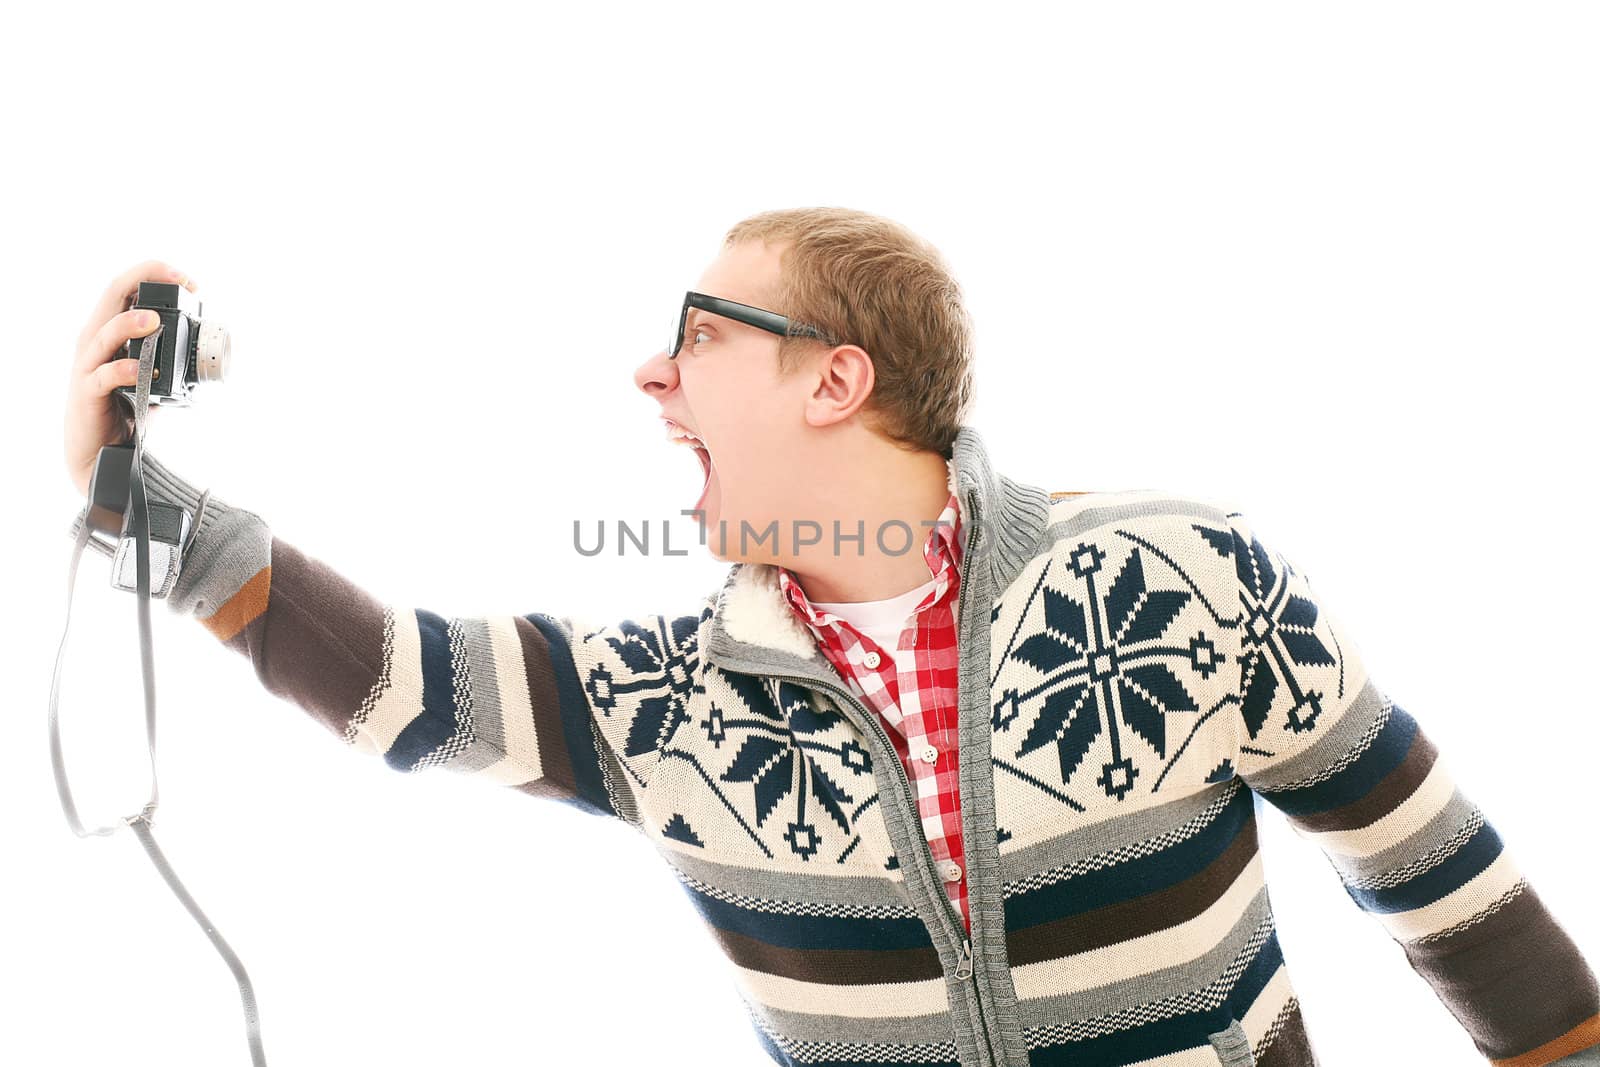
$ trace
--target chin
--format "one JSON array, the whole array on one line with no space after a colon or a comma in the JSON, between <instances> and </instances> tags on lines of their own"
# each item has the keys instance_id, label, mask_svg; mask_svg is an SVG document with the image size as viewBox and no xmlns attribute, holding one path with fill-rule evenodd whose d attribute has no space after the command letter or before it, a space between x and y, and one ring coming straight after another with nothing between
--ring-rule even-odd
<instances>
[{"instance_id":1,"label":"chin","mask_svg":"<svg viewBox=\"0 0 1600 1067\"><path fill-rule=\"evenodd\" d=\"M703 538L708 550L715 559L729 563L753 561L748 552L740 551L739 538L739 518L724 515L721 508L709 501L705 506Z\"/></svg>"},{"instance_id":2,"label":"chin","mask_svg":"<svg viewBox=\"0 0 1600 1067\"><path fill-rule=\"evenodd\" d=\"M703 516L699 519L701 539L712 558L725 562L736 562L731 558L731 553L724 551L718 532L719 515L715 513L713 508L707 507Z\"/></svg>"},{"instance_id":3,"label":"chin","mask_svg":"<svg viewBox=\"0 0 1600 1067\"><path fill-rule=\"evenodd\" d=\"M725 515L715 494L700 505L703 514L696 519L699 536L712 558L724 562L732 563L747 561L747 556L739 551L739 520Z\"/></svg>"}]
</instances>

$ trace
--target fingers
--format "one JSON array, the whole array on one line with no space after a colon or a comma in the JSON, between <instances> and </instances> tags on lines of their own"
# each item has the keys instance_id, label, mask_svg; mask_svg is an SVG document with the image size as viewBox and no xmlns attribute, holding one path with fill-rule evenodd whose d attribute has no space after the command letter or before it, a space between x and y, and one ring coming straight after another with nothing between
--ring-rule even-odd
<instances>
[{"instance_id":1,"label":"fingers","mask_svg":"<svg viewBox=\"0 0 1600 1067\"><path fill-rule=\"evenodd\" d=\"M127 307L129 299L136 293L138 284L144 281L178 283L195 292L197 285L180 270L160 260L147 260L132 267L118 275L111 281L95 306L79 335L77 347L81 351L85 345L107 321Z\"/></svg>"},{"instance_id":2,"label":"fingers","mask_svg":"<svg viewBox=\"0 0 1600 1067\"><path fill-rule=\"evenodd\" d=\"M138 360L131 359L114 359L95 368L89 377L91 395L96 398L105 397L116 389L126 386L133 386L137 384Z\"/></svg>"},{"instance_id":3,"label":"fingers","mask_svg":"<svg viewBox=\"0 0 1600 1067\"><path fill-rule=\"evenodd\" d=\"M75 368L81 372L89 372L122 355L123 347L128 340L148 336L160 326L159 316L152 310L126 310L114 315L97 330L85 345L81 346L75 361Z\"/></svg>"}]
</instances>

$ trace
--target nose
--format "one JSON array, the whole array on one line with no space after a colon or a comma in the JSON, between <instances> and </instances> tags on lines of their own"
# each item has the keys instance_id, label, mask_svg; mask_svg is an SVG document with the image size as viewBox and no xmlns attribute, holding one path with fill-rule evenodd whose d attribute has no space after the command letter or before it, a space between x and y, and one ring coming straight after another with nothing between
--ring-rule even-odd
<instances>
[{"instance_id":1,"label":"nose","mask_svg":"<svg viewBox=\"0 0 1600 1067\"><path fill-rule=\"evenodd\" d=\"M668 359L666 348L662 348L634 371L634 380L637 387L648 396L656 397L677 387L678 383L678 372L676 362Z\"/></svg>"}]
</instances>

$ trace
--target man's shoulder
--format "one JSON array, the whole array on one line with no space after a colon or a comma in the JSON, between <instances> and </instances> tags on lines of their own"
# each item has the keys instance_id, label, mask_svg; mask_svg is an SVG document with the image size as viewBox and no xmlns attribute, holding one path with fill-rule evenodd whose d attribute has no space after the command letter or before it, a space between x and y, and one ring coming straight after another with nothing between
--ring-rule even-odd
<instances>
[{"instance_id":1,"label":"man's shoulder","mask_svg":"<svg viewBox=\"0 0 1600 1067\"><path fill-rule=\"evenodd\" d=\"M1068 490L1049 492L1049 513L1035 562L1051 558L1078 571L1110 565L1120 568L1137 556L1141 566L1223 578L1231 568L1236 549L1238 512L1226 502L1207 495L1154 488L1108 490Z\"/></svg>"},{"instance_id":2,"label":"man's shoulder","mask_svg":"<svg viewBox=\"0 0 1600 1067\"><path fill-rule=\"evenodd\" d=\"M1156 488L1108 490L1069 490L1049 492L1049 515L1047 527L1058 534L1067 530L1085 532L1107 526L1118 525L1151 529L1194 522L1204 523L1215 529L1227 529L1238 513L1225 502L1206 495Z\"/></svg>"}]
</instances>

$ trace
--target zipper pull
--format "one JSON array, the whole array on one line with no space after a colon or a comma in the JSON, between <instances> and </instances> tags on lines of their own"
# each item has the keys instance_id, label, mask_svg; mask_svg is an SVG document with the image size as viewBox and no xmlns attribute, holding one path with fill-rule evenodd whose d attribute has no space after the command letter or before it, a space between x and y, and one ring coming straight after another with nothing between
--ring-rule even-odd
<instances>
[{"instance_id":1,"label":"zipper pull","mask_svg":"<svg viewBox=\"0 0 1600 1067\"><path fill-rule=\"evenodd\" d=\"M962 954L955 975L958 979L969 979L973 972L970 939L963 939L962 946Z\"/></svg>"}]
</instances>

